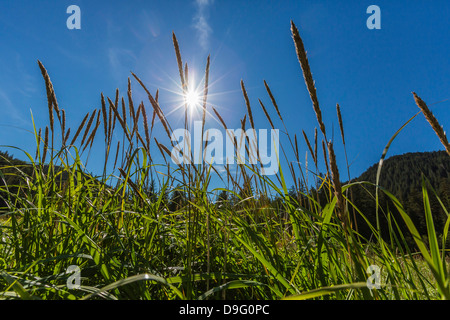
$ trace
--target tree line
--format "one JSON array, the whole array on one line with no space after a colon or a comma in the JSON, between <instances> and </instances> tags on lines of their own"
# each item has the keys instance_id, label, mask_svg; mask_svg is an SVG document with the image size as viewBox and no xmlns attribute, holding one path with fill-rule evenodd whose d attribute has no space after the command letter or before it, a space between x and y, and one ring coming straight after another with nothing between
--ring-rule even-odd
<instances>
[{"instance_id":1,"label":"tree line","mask_svg":"<svg viewBox=\"0 0 450 320\"><path fill-rule=\"evenodd\" d=\"M384 161L380 177L380 186L394 195L400 202L420 233L425 236L427 232L424 210L422 183L426 184L435 225L438 234L442 234L450 206L450 157L443 151L409 153L391 157ZM350 181L353 185L346 195L349 200L348 211L353 226L365 239L370 239L371 231L363 217L357 212L356 207L372 225L376 227L376 179L378 164L374 164L357 178ZM8 211L7 201L11 201L11 194L15 194L17 199L26 184L24 176L32 177L33 169L31 165L15 158L6 152L0 151L0 213ZM289 213L285 211L287 207L281 204L285 200L280 196L270 197L266 195L255 195L251 185L245 185L239 192L234 193L223 190L218 193L213 201L217 207L224 206L232 206L237 207L251 204L256 213L263 208L271 210L281 217L287 218ZM393 203L383 192L378 191L378 214L381 232L382 236L386 239L392 238L389 222L395 231L397 223L409 245L414 247L414 241L408 234L406 227L399 213ZM189 197L184 187L178 186L160 191L152 180L146 191L149 199L156 200L162 191L162 205L170 212L181 210L189 203ZM298 191L292 186L289 191L290 201L294 201L296 206L315 212L313 206L319 205L323 207L330 199L329 189L323 188L317 190L313 188L306 192L306 187ZM252 218L257 220L257 215Z\"/></svg>"}]
</instances>

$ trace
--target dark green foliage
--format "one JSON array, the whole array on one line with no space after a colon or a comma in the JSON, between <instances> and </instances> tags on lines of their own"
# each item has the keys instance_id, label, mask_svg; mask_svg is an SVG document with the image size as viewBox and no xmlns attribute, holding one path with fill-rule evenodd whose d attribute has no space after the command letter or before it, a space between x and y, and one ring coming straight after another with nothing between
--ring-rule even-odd
<instances>
[{"instance_id":1,"label":"dark green foliage","mask_svg":"<svg viewBox=\"0 0 450 320\"><path fill-rule=\"evenodd\" d=\"M422 190L422 178L428 180L430 186L434 189L446 208L450 208L450 157L443 151L435 151L437 152L411 153L392 157L383 162L380 180L380 187L384 188L397 197L421 234L426 235L426 226ZM374 185L365 184L352 187L355 206L365 215L374 226L376 225L376 213L375 186L378 164L374 164L356 180L360 182L367 181ZM389 240L389 226L386 216L390 211L403 230L406 230L397 211L394 206L387 198L384 193L379 192L379 207L380 227L384 238ZM447 216L439 203L435 195L430 192L431 207L437 232L441 235ZM357 218L358 229L366 238L370 237L369 229L363 220ZM413 244L412 239L408 239L409 245ZM409 233L405 232L405 237Z\"/></svg>"},{"instance_id":2,"label":"dark green foliage","mask_svg":"<svg viewBox=\"0 0 450 320\"><path fill-rule=\"evenodd\" d=\"M7 152L0 151L0 213L6 209L7 209L6 200L12 195L16 195L20 196L20 190L21 186L23 186L25 182L23 178L24 175L29 176L32 174L33 170L32 166L23 161L17 159ZM6 192L7 189L10 192Z\"/></svg>"}]
</instances>

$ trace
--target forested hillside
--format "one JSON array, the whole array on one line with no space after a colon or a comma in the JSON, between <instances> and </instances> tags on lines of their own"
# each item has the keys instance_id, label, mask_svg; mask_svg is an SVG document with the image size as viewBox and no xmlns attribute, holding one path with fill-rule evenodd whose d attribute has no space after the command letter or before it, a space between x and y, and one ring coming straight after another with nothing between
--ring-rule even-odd
<instances>
[{"instance_id":1,"label":"forested hillside","mask_svg":"<svg viewBox=\"0 0 450 320\"><path fill-rule=\"evenodd\" d=\"M415 224L421 234L425 235L427 231L425 222L422 185L422 177L427 181L428 191L435 224L438 232L441 232L447 219L447 215L432 190L434 190L448 212L450 207L450 157L443 151L415 153L409 153L392 157L384 161L380 177L380 186L392 193L397 197ZM376 223L375 186L365 184L352 188L353 198L357 208L366 215L375 227ZM398 213L391 201L389 201L383 192L379 192L380 200L380 223L384 235L388 236L388 225L384 214L390 209L401 226L404 226ZM355 180L359 181L367 181L375 184L378 164L372 166ZM357 217L357 221L360 231L367 236L369 231L362 219Z\"/></svg>"},{"instance_id":2,"label":"forested hillside","mask_svg":"<svg viewBox=\"0 0 450 320\"><path fill-rule=\"evenodd\" d=\"M6 199L10 198L10 194L16 194L19 190L18 186L23 184L24 182L22 178L24 174L29 175L33 173L32 167L25 162L15 158L7 152L0 151L0 213L7 207L6 203ZM5 191L8 189L9 193Z\"/></svg>"}]
</instances>

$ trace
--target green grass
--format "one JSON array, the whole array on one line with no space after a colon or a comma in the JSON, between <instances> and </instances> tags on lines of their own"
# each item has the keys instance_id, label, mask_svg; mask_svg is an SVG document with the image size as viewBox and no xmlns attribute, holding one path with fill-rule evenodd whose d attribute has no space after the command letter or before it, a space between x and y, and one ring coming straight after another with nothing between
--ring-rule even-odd
<instances>
[{"instance_id":1,"label":"green grass","mask_svg":"<svg viewBox=\"0 0 450 320\"><path fill-rule=\"evenodd\" d=\"M390 242L380 236L379 227L366 220L373 232L372 239L365 239L340 219L355 209L355 214L367 218L351 202L348 192L356 183L345 184L340 191L345 203L343 215L338 215L336 182L327 175L321 179L316 177L319 190L328 196L324 203L309 188L301 189L297 182L306 182L304 168L294 168L282 144L280 152L280 171L273 177L261 176L259 165L239 165L236 172L227 171L221 187L214 188L209 184L216 169L204 163L196 166L173 165L162 142L151 143L153 128L142 109L134 104L130 84L126 99L119 100L119 91L107 109L105 102L90 126L84 127L86 137L93 137L80 144L82 133L72 146L67 143L64 116L59 108L47 72L42 68L47 88L50 116L60 127L52 125L47 138L41 136L35 127L36 155L14 148L28 157L30 170L6 166L2 168L2 181L6 181L6 176L14 175L21 181L15 185L0 184L1 195L6 204L0 216L0 299L309 299L337 299L342 300L377 299L450 299L449 262L445 245L450 222L448 218L440 240L434 227L428 198L438 196L424 179L423 187L424 211L428 228L427 241L418 233L398 199L380 186L376 192L384 192L399 211L419 249L410 248L391 213L386 211L393 232ZM96 136L95 146L104 144L104 169L101 175L93 176L84 165L95 150L91 147ZM366 284L369 275L366 271L371 264L381 268L381 289L369 290ZM139 83L147 92L156 117L167 131L172 131L157 100L137 77ZM76 289L68 289L66 270L72 264L81 268L81 286ZM297 186L295 195L287 190L286 174L291 175ZM159 152L168 159L165 163L154 163L151 155ZM118 148L112 140L114 130L122 139ZM281 161L286 161L290 169L287 173L281 170ZM290 144L298 159L298 154L286 128ZM279 111L272 93L267 89L274 106ZM384 155L398 132L389 143Z\"/></svg>"}]
</instances>

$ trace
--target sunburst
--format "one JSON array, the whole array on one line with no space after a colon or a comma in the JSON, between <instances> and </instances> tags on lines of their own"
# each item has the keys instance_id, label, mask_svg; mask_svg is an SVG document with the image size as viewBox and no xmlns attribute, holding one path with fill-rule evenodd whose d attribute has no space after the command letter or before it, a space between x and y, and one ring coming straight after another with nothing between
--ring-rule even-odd
<instances>
[{"instance_id":1,"label":"sunburst","mask_svg":"<svg viewBox=\"0 0 450 320\"><path fill-rule=\"evenodd\" d=\"M189 110L191 114L195 111L201 106L202 100L202 96L199 91L195 88L191 87L186 92L184 96L188 109Z\"/></svg>"}]
</instances>

